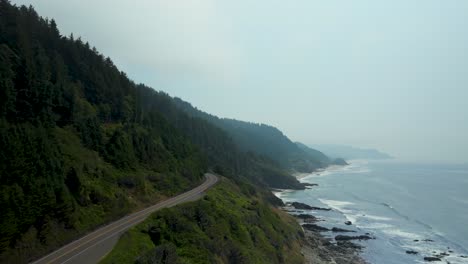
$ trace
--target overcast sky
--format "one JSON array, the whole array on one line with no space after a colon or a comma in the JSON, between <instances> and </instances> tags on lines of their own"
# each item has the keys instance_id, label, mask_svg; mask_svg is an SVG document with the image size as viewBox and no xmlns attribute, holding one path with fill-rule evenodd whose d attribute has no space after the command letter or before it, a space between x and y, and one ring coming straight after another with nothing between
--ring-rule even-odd
<instances>
[{"instance_id":1,"label":"overcast sky","mask_svg":"<svg viewBox=\"0 0 468 264\"><path fill-rule=\"evenodd\" d=\"M332 143L375 148L407 160L468 162L468 1L464 0L322 0L285 1L269 0L142 0L138 1L98 0L14 0L13 3L33 5L40 15L55 19L62 34L79 36L115 62L133 80L182 98L203 110L218 116L271 124L278 127L293 140L308 143Z\"/></svg>"}]
</instances>

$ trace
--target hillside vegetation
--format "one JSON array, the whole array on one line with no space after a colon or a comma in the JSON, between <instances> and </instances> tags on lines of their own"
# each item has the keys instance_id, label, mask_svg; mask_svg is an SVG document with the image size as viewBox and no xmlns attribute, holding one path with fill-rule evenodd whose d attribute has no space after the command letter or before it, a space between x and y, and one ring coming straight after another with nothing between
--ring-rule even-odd
<instances>
[{"instance_id":1,"label":"hillside vegetation","mask_svg":"<svg viewBox=\"0 0 468 264\"><path fill-rule=\"evenodd\" d=\"M105 264L118 263L266 263L303 263L304 259L300 253L300 245L304 235L302 229L292 217L272 207L262 198L262 194L253 187L247 184L235 184L227 179L222 179L221 183L207 193L201 200L157 212L140 224L123 235L114 249L101 263Z\"/></svg>"},{"instance_id":2,"label":"hillside vegetation","mask_svg":"<svg viewBox=\"0 0 468 264\"><path fill-rule=\"evenodd\" d=\"M0 4L0 235L0 250L1 260L12 262L25 262L95 227L147 204L182 191L199 183L206 168L206 160L197 148L184 135L174 128L156 111L144 111L136 96L136 86L106 58L80 40L60 36L54 21L40 18L32 8L17 8L2 0Z\"/></svg>"},{"instance_id":3,"label":"hillside vegetation","mask_svg":"<svg viewBox=\"0 0 468 264\"><path fill-rule=\"evenodd\" d=\"M67 37L61 35L54 20L42 19L32 7L15 7L5 0L0 1L0 262L25 263L96 227L163 198L185 190L199 183L207 170L213 170L229 177L252 183L263 188L304 188L301 184L273 159L260 150L252 149L248 152L225 130L204 119L188 114L180 109L168 95L132 81L114 65L111 59L104 56L86 42L71 35Z\"/></svg>"},{"instance_id":4,"label":"hillside vegetation","mask_svg":"<svg viewBox=\"0 0 468 264\"><path fill-rule=\"evenodd\" d=\"M189 103L174 97L174 101L178 107L191 116L198 117L208 121L228 133L241 150L248 152L252 151L263 155L283 168L288 171L311 172L319 168L327 167L331 161L320 151L309 148L302 144L298 145L293 142L278 129L270 125L254 123L225 118L221 118L204 112L194 107Z\"/></svg>"}]
</instances>

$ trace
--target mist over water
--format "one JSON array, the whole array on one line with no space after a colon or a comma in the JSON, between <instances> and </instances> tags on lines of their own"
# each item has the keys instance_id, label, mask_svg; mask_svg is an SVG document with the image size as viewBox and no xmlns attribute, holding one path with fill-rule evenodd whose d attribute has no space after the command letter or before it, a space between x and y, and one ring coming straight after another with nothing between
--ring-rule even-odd
<instances>
[{"instance_id":1,"label":"mist over water","mask_svg":"<svg viewBox=\"0 0 468 264\"><path fill-rule=\"evenodd\" d=\"M315 206L330 207L332 211L313 211L312 213L326 220L317 224L329 227L353 228L360 234L369 233L377 239L363 242L357 242L365 246L363 257L373 263L415 263L424 262L422 258L444 252L451 254L443 259L452 263L468 263L468 258L461 257L468 255L468 230L465 225L468 221L468 165L418 164L395 162L370 162L362 161L352 161L348 167L334 167L322 172L315 173L302 179L303 182L318 183L318 187L302 191L285 192L278 194L284 201L299 201ZM407 249L417 251L417 255L406 254ZM352 226L343 225L345 221L352 221ZM337 234L325 233L330 236Z\"/></svg>"}]
</instances>

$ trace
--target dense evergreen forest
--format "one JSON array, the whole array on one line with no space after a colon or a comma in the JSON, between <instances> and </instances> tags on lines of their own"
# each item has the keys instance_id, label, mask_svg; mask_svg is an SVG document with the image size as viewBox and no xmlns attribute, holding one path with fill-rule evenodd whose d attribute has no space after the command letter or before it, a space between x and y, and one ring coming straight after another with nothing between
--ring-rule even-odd
<instances>
[{"instance_id":1,"label":"dense evergreen forest","mask_svg":"<svg viewBox=\"0 0 468 264\"><path fill-rule=\"evenodd\" d=\"M23 262L39 255L101 224L126 214L135 209L198 184L207 168L207 160L190 140L175 128L157 111L147 111L138 96L139 88L114 66L111 60L102 55L78 38L61 36L54 21L41 18L31 7L16 7L3 0L0 3L0 213L0 249L2 261Z\"/></svg>"},{"instance_id":2,"label":"dense evergreen forest","mask_svg":"<svg viewBox=\"0 0 468 264\"><path fill-rule=\"evenodd\" d=\"M4 0L0 1L0 261L19 263L29 261L94 228L144 206L192 187L200 182L205 171L211 170L258 188L268 187L283 188L304 188L272 155L257 147L245 148L233 134L209 120L189 114L178 106L177 101L168 95L132 81L114 65L111 59L101 54L87 42L82 41L79 37L61 35L54 20L40 17L32 7L17 7ZM275 201L269 194L264 194L267 200Z\"/></svg>"},{"instance_id":3,"label":"dense evergreen forest","mask_svg":"<svg viewBox=\"0 0 468 264\"><path fill-rule=\"evenodd\" d=\"M240 149L247 152L252 151L258 153L267 157L276 163L284 169L289 171L308 172L330 165L330 159L318 150L311 149L303 144L298 144L294 143L277 128L267 125L248 122L225 118L221 118L204 112L194 107L189 103L184 101L179 98L174 98L174 101L178 107L191 116L198 117L208 121L222 129L229 134Z\"/></svg>"}]
</instances>

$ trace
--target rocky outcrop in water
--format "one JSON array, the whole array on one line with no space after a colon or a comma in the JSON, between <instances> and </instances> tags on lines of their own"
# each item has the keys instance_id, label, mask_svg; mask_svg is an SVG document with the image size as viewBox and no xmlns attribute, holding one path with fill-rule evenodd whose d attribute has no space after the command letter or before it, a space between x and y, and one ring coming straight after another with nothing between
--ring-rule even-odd
<instances>
[{"instance_id":1,"label":"rocky outcrop in water","mask_svg":"<svg viewBox=\"0 0 468 264\"><path fill-rule=\"evenodd\" d=\"M308 214L297 214L299 215L294 215L294 217L295 217L302 220L306 223L311 223L318 222L319 220L319 219L312 215Z\"/></svg>"},{"instance_id":2,"label":"rocky outcrop in water","mask_svg":"<svg viewBox=\"0 0 468 264\"><path fill-rule=\"evenodd\" d=\"M330 230L333 232L355 232L357 231L345 229L334 227Z\"/></svg>"},{"instance_id":3,"label":"rocky outcrop in water","mask_svg":"<svg viewBox=\"0 0 468 264\"><path fill-rule=\"evenodd\" d=\"M332 209L328 208L315 207L302 203L298 202L294 202L292 203L287 203L287 205L290 205L296 209L309 210L320 210L329 211Z\"/></svg>"},{"instance_id":4,"label":"rocky outcrop in water","mask_svg":"<svg viewBox=\"0 0 468 264\"><path fill-rule=\"evenodd\" d=\"M320 232L332 231L334 229L328 229L328 228L313 224L314 222L321 221L314 216L309 214L290 214L293 216L301 223L303 228L304 228L305 242L302 247L302 253L305 258L305 263L310 264L367 264L358 254L363 247L348 240L338 241L334 244L332 239L323 237ZM311 208L307 204L296 203L296 206ZM345 230L343 229L335 228L335 230Z\"/></svg>"},{"instance_id":5,"label":"rocky outcrop in water","mask_svg":"<svg viewBox=\"0 0 468 264\"><path fill-rule=\"evenodd\" d=\"M313 224L303 224L302 226L303 228L308 230L311 231L320 232L329 231L331 230L325 227L320 226Z\"/></svg>"},{"instance_id":6,"label":"rocky outcrop in water","mask_svg":"<svg viewBox=\"0 0 468 264\"><path fill-rule=\"evenodd\" d=\"M432 262L435 261L441 261L441 258L437 257L424 257L424 261Z\"/></svg>"},{"instance_id":7,"label":"rocky outcrop in water","mask_svg":"<svg viewBox=\"0 0 468 264\"><path fill-rule=\"evenodd\" d=\"M358 240L363 240L376 239L368 235L351 236L343 235L337 235L336 237L335 235L335 240L337 241L341 241Z\"/></svg>"},{"instance_id":8,"label":"rocky outcrop in water","mask_svg":"<svg viewBox=\"0 0 468 264\"><path fill-rule=\"evenodd\" d=\"M306 238L306 243L303 247L302 252L305 258L305 263L310 264L365 264L366 262L357 254L363 247L350 241L340 241L335 244L331 242L330 238L325 238L318 233L314 232L307 231L305 232Z\"/></svg>"}]
</instances>

